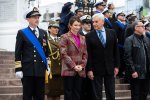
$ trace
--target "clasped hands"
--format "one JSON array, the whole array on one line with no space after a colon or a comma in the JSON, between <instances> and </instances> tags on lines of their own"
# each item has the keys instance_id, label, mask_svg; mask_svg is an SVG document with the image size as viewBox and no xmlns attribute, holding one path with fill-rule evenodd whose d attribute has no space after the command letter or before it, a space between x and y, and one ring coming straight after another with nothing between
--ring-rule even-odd
<instances>
[{"instance_id":1,"label":"clasped hands","mask_svg":"<svg viewBox=\"0 0 150 100\"><path fill-rule=\"evenodd\" d=\"M74 70L78 72L82 71L82 66L80 65L76 65L74 68Z\"/></svg>"}]
</instances>

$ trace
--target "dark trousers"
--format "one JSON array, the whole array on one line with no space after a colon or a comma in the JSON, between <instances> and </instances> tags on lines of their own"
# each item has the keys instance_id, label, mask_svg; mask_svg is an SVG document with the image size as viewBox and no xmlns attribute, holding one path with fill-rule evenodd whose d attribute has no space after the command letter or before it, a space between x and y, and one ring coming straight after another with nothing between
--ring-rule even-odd
<instances>
[{"instance_id":1,"label":"dark trousers","mask_svg":"<svg viewBox=\"0 0 150 100\"><path fill-rule=\"evenodd\" d=\"M112 76L94 76L94 80L92 80L93 94L94 98L93 96L94 99L92 100L102 100L102 96L103 84L103 79L104 81L105 91L106 95L106 99L109 100L115 100L115 80L114 76L110 75Z\"/></svg>"},{"instance_id":2,"label":"dark trousers","mask_svg":"<svg viewBox=\"0 0 150 100\"><path fill-rule=\"evenodd\" d=\"M148 79L132 79L130 80L131 94L131 100L147 100L148 90L149 92L149 85L150 83Z\"/></svg>"},{"instance_id":3,"label":"dark trousers","mask_svg":"<svg viewBox=\"0 0 150 100\"><path fill-rule=\"evenodd\" d=\"M75 76L66 76L62 77L64 78L64 100L80 100L82 85L83 78L81 78L81 77L77 75Z\"/></svg>"},{"instance_id":4,"label":"dark trousers","mask_svg":"<svg viewBox=\"0 0 150 100\"><path fill-rule=\"evenodd\" d=\"M120 60L120 64L118 76L120 77L124 77L125 67L124 54L124 49L123 48L119 48Z\"/></svg>"},{"instance_id":5,"label":"dark trousers","mask_svg":"<svg viewBox=\"0 0 150 100\"><path fill-rule=\"evenodd\" d=\"M93 100L93 98L92 85L91 80L87 77L83 79L82 89L82 93L80 94L82 94L80 100Z\"/></svg>"},{"instance_id":6,"label":"dark trousers","mask_svg":"<svg viewBox=\"0 0 150 100\"><path fill-rule=\"evenodd\" d=\"M34 77L30 76L26 77L27 76L23 77L22 81L23 87L23 100L44 100L44 92L45 88L44 90L45 86L45 78L43 77Z\"/></svg>"}]
</instances>

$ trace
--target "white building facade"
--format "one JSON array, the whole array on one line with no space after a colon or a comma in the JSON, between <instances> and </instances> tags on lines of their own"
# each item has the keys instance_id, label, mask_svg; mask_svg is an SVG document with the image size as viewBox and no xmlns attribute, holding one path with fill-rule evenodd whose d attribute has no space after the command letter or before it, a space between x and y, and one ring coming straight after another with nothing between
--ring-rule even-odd
<instances>
[{"instance_id":1,"label":"white building facade","mask_svg":"<svg viewBox=\"0 0 150 100\"><path fill-rule=\"evenodd\" d=\"M14 51L15 49L15 44L17 32L20 29L27 26L28 25L26 21L23 17L24 13L28 8L28 0L0 0L0 50ZM139 16L139 11L141 7L145 4L146 0L112 0L115 4L117 6L116 11L121 10L125 11L127 13L130 11L135 11ZM51 20L55 20L59 18L59 14L61 11L62 7L64 4L60 2L52 4L51 4L44 6L39 7L40 12L43 16L47 11L51 16ZM48 22L43 22L44 19L42 15L40 19L41 21L39 27L43 28L43 29L47 30L48 24ZM146 8L146 13L150 15L149 8ZM72 11L74 11L75 7L73 5ZM31 6L34 6L34 4L31 4ZM141 13L143 13L142 11Z\"/></svg>"}]
</instances>

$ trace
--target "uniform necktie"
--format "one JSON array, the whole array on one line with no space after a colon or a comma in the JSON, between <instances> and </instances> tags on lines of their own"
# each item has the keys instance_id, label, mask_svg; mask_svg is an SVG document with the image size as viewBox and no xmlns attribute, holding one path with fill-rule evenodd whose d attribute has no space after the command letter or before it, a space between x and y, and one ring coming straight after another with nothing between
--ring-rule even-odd
<instances>
[{"instance_id":1,"label":"uniform necktie","mask_svg":"<svg viewBox=\"0 0 150 100\"><path fill-rule=\"evenodd\" d=\"M104 38L102 34L102 30L98 30L98 36L103 46L105 47L105 42Z\"/></svg>"},{"instance_id":2,"label":"uniform necktie","mask_svg":"<svg viewBox=\"0 0 150 100\"><path fill-rule=\"evenodd\" d=\"M54 41L57 42L57 38L54 38Z\"/></svg>"},{"instance_id":3,"label":"uniform necktie","mask_svg":"<svg viewBox=\"0 0 150 100\"><path fill-rule=\"evenodd\" d=\"M33 30L33 34L34 33L37 38L38 36L37 31L35 30Z\"/></svg>"}]
</instances>

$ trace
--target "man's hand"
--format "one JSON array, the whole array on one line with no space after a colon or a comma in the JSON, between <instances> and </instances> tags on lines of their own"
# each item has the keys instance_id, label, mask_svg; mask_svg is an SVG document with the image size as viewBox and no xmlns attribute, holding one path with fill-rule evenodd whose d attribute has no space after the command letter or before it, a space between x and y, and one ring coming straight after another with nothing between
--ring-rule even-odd
<instances>
[{"instance_id":1,"label":"man's hand","mask_svg":"<svg viewBox=\"0 0 150 100\"><path fill-rule=\"evenodd\" d=\"M17 71L16 73L16 77L20 79L23 78L23 72L21 71Z\"/></svg>"},{"instance_id":2,"label":"man's hand","mask_svg":"<svg viewBox=\"0 0 150 100\"><path fill-rule=\"evenodd\" d=\"M118 68L114 68L114 77L116 77L119 71L119 69Z\"/></svg>"},{"instance_id":3,"label":"man's hand","mask_svg":"<svg viewBox=\"0 0 150 100\"><path fill-rule=\"evenodd\" d=\"M139 73L135 72L133 73L132 74L133 79L134 78L138 78L138 74Z\"/></svg>"},{"instance_id":4,"label":"man's hand","mask_svg":"<svg viewBox=\"0 0 150 100\"><path fill-rule=\"evenodd\" d=\"M95 80L94 79L93 71L88 71L87 76L88 74L88 76L91 80Z\"/></svg>"}]
</instances>

